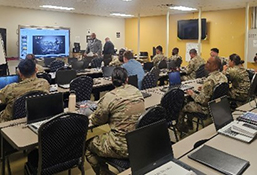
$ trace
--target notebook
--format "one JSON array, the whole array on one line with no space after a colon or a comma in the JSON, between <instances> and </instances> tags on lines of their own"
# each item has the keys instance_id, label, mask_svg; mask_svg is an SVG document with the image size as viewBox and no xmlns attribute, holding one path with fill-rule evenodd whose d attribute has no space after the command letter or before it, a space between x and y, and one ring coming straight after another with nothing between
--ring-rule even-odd
<instances>
[{"instance_id":1,"label":"notebook","mask_svg":"<svg viewBox=\"0 0 257 175\"><path fill-rule=\"evenodd\" d=\"M232 130L232 126L238 126L238 122L233 120L233 118L230 107L228 99L224 95L224 97L211 101L208 103L211 116L212 116L215 127L218 132L218 133L237 139L245 142L249 142L253 140L254 137L249 137L245 135L239 133Z\"/></svg>"},{"instance_id":2,"label":"notebook","mask_svg":"<svg viewBox=\"0 0 257 175\"><path fill-rule=\"evenodd\" d=\"M188 166L186 169L182 167L186 164L178 165L177 161L175 165L175 160L173 157L173 153L172 149L169 135L166 120L161 121L157 122L144 127L138 129L126 134L126 138L128 146L129 157L131 169L133 175L140 175L148 173L147 175L152 175L156 174L161 175L168 174L174 174L174 172L182 172L181 175L185 175L189 173L189 170L192 170L198 174L202 174L202 173Z\"/></svg>"},{"instance_id":3,"label":"notebook","mask_svg":"<svg viewBox=\"0 0 257 175\"><path fill-rule=\"evenodd\" d=\"M0 77L0 89L1 89L8 85L12 83L18 83L19 81L19 76L17 75L11 75L9 76L4 76Z\"/></svg>"},{"instance_id":4,"label":"notebook","mask_svg":"<svg viewBox=\"0 0 257 175\"><path fill-rule=\"evenodd\" d=\"M237 175L242 174L245 170L250 164L249 161L247 161L243 159L237 157L221 151L206 145L204 145L199 149L188 156L189 158L208 166L222 173L229 175Z\"/></svg>"},{"instance_id":5,"label":"notebook","mask_svg":"<svg viewBox=\"0 0 257 175\"><path fill-rule=\"evenodd\" d=\"M62 93L53 93L55 94L50 94L35 96L28 97L26 100L27 121L28 127L33 131L38 134L38 130L41 125L41 124L45 122L52 117L63 112L64 111L63 102L63 97Z\"/></svg>"}]
</instances>

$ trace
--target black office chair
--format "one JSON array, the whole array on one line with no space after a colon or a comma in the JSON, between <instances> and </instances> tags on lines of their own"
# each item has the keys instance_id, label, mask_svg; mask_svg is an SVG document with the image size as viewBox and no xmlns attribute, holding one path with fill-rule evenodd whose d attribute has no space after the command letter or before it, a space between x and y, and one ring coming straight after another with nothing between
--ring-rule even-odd
<instances>
[{"instance_id":1,"label":"black office chair","mask_svg":"<svg viewBox=\"0 0 257 175\"><path fill-rule=\"evenodd\" d=\"M44 58L44 63L46 67L50 67L50 64L57 59L55 58Z\"/></svg>"},{"instance_id":2,"label":"black office chair","mask_svg":"<svg viewBox=\"0 0 257 175\"><path fill-rule=\"evenodd\" d=\"M209 76L208 75L208 73L205 69L205 64L204 64L200 66L196 72L196 78L201 78Z\"/></svg>"},{"instance_id":3,"label":"black office chair","mask_svg":"<svg viewBox=\"0 0 257 175\"><path fill-rule=\"evenodd\" d=\"M103 60L102 58L93 58L91 62L91 67L94 68L100 68Z\"/></svg>"},{"instance_id":4,"label":"black office chair","mask_svg":"<svg viewBox=\"0 0 257 175\"><path fill-rule=\"evenodd\" d=\"M255 72L251 70L247 69L246 70L249 76L250 82L252 80L255 74Z\"/></svg>"},{"instance_id":5,"label":"black office chair","mask_svg":"<svg viewBox=\"0 0 257 175\"><path fill-rule=\"evenodd\" d=\"M128 79L128 84L132 85L137 88L138 88L138 80L137 75L131 75L133 76L129 76Z\"/></svg>"},{"instance_id":6,"label":"black office chair","mask_svg":"<svg viewBox=\"0 0 257 175\"><path fill-rule=\"evenodd\" d=\"M161 69L166 69L167 68L167 64L166 60L161 60L158 64L158 68Z\"/></svg>"},{"instance_id":7,"label":"black office chair","mask_svg":"<svg viewBox=\"0 0 257 175\"><path fill-rule=\"evenodd\" d=\"M55 83L59 85L71 84L70 83L74 78L76 78L76 74L77 74L75 70L71 69L65 69L61 68L57 70L56 73Z\"/></svg>"},{"instance_id":8,"label":"black office chair","mask_svg":"<svg viewBox=\"0 0 257 175\"><path fill-rule=\"evenodd\" d=\"M65 63L63 61L59 60L54 60L56 61L51 62L50 67L50 72L55 72L60 68L64 67Z\"/></svg>"},{"instance_id":9,"label":"black office chair","mask_svg":"<svg viewBox=\"0 0 257 175\"><path fill-rule=\"evenodd\" d=\"M147 62L145 63L144 64L143 68L146 72L150 72L153 67L153 62Z\"/></svg>"},{"instance_id":10,"label":"black office chair","mask_svg":"<svg viewBox=\"0 0 257 175\"><path fill-rule=\"evenodd\" d=\"M85 64L83 60L81 60L77 61L79 60L75 61L71 63L72 69L77 70L84 70L85 68Z\"/></svg>"},{"instance_id":11,"label":"black office chair","mask_svg":"<svg viewBox=\"0 0 257 175\"><path fill-rule=\"evenodd\" d=\"M42 72L40 72L36 74L37 78L42 78L48 81L48 82L50 85L52 80L51 79L51 75L47 74L49 73Z\"/></svg>"},{"instance_id":12,"label":"black office chair","mask_svg":"<svg viewBox=\"0 0 257 175\"><path fill-rule=\"evenodd\" d=\"M213 93L210 100L213 100L221 97L224 96L228 95L229 87L228 83L222 83L218 84L214 87L213 92ZM209 116L209 114L207 115L203 113L198 112L196 113L187 113L187 116L190 116L191 118L196 117L197 119L197 124L196 131L198 131L200 123L201 124L203 129L205 127L204 124L204 120L206 120Z\"/></svg>"},{"instance_id":13,"label":"black office chair","mask_svg":"<svg viewBox=\"0 0 257 175\"><path fill-rule=\"evenodd\" d=\"M85 144L88 128L89 123L88 118L83 115L74 113L64 113L54 117L45 123L40 126L38 133L38 151L37 149L28 154L28 161L25 165L25 174L28 175L37 175L35 174L46 175L55 174L69 169L69 174L71 174L71 169L77 166L80 170L82 175L86 174L84 168L85 150Z\"/></svg>"},{"instance_id":14,"label":"black office chair","mask_svg":"<svg viewBox=\"0 0 257 175\"><path fill-rule=\"evenodd\" d=\"M156 67L153 67L150 72L150 73L154 74L157 81L159 80L160 69Z\"/></svg>"},{"instance_id":15,"label":"black office chair","mask_svg":"<svg viewBox=\"0 0 257 175\"><path fill-rule=\"evenodd\" d=\"M68 64L71 65L73 64L71 63L78 61L78 59L73 57L72 58L68 58Z\"/></svg>"},{"instance_id":16,"label":"black office chair","mask_svg":"<svg viewBox=\"0 0 257 175\"><path fill-rule=\"evenodd\" d=\"M177 68L176 61L172 60L171 59L168 63L167 61L167 69L171 70L175 70Z\"/></svg>"},{"instance_id":17,"label":"black office chair","mask_svg":"<svg viewBox=\"0 0 257 175\"><path fill-rule=\"evenodd\" d=\"M155 75L149 72L146 74L145 75L142 81L142 90L152 88L157 86L157 81L158 81L155 76Z\"/></svg>"},{"instance_id":18,"label":"black office chair","mask_svg":"<svg viewBox=\"0 0 257 175\"><path fill-rule=\"evenodd\" d=\"M26 97L33 96L33 95L37 95L46 94L46 92L42 91L31 91L29 92L28 92L21 96L17 98L16 99L14 102L13 106L12 119L17 119L21 118L26 117L27 114L26 109L25 103Z\"/></svg>"},{"instance_id":19,"label":"black office chair","mask_svg":"<svg viewBox=\"0 0 257 175\"><path fill-rule=\"evenodd\" d=\"M76 101L78 102L86 100L90 100L91 96L91 94L93 87L93 79L91 77L85 76L81 76L72 80L70 84L70 90L71 90L75 91L76 97Z\"/></svg>"},{"instance_id":20,"label":"black office chair","mask_svg":"<svg viewBox=\"0 0 257 175\"><path fill-rule=\"evenodd\" d=\"M171 129L174 133L176 140L177 141L178 141L177 130L176 132L175 126L178 121L179 114L182 109L184 105L184 91L178 88L173 88L164 94L164 95L161 100L161 103L160 103L163 108L166 109L167 117L167 121L169 129Z\"/></svg>"},{"instance_id":21,"label":"black office chair","mask_svg":"<svg viewBox=\"0 0 257 175\"><path fill-rule=\"evenodd\" d=\"M182 63L182 59L177 59L176 64L177 67L179 68L180 67Z\"/></svg>"},{"instance_id":22,"label":"black office chair","mask_svg":"<svg viewBox=\"0 0 257 175\"><path fill-rule=\"evenodd\" d=\"M141 115L136 124L136 129L143 127L161 120L164 119L166 119L166 113L165 109L160 106L156 106L156 107L149 108L145 113ZM130 164L129 159L124 159L106 158L100 158L109 164L110 165L114 167L120 172L124 171L130 167Z\"/></svg>"}]
</instances>

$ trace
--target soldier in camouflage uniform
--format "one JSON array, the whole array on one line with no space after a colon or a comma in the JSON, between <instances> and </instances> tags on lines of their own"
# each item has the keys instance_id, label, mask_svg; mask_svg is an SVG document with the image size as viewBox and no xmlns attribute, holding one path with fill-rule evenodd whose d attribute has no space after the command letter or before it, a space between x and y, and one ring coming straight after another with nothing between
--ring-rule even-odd
<instances>
[{"instance_id":1,"label":"soldier in camouflage uniform","mask_svg":"<svg viewBox=\"0 0 257 175\"><path fill-rule=\"evenodd\" d=\"M248 97L248 93L250 86L250 82L249 75L245 68L244 69L241 65L241 58L237 54L233 54L229 56L229 61L228 66L230 67L224 67L224 73L228 75L229 79L231 82L232 86L229 92L230 97L234 99L242 101L246 101ZM238 101L238 105L242 104L244 102L240 103Z\"/></svg>"},{"instance_id":2,"label":"soldier in camouflage uniform","mask_svg":"<svg viewBox=\"0 0 257 175\"><path fill-rule=\"evenodd\" d=\"M111 131L107 133L97 136L87 142L87 146L86 155L87 160L91 165L93 169L97 175L101 175L108 174L107 165L99 159L99 157L128 158L127 142L126 144L125 134L135 129L135 124L140 116L145 110L144 101L143 97L141 93L138 89L133 86L127 84L128 76L125 68L118 67L113 70L112 77L113 85L116 86L114 90L105 94L100 100L98 104L97 110L89 117L93 125L102 125L107 123L110 125Z\"/></svg>"},{"instance_id":3,"label":"soldier in camouflage uniform","mask_svg":"<svg viewBox=\"0 0 257 175\"><path fill-rule=\"evenodd\" d=\"M219 54L219 49L217 48L212 48L210 54L211 57L217 57L215 56L219 57L219 58L221 61L221 66L220 70L222 71L223 70L223 66L227 64L227 62L226 58L220 57Z\"/></svg>"},{"instance_id":4,"label":"soldier in camouflage uniform","mask_svg":"<svg viewBox=\"0 0 257 175\"><path fill-rule=\"evenodd\" d=\"M187 93L193 100L185 105L180 113L178 121L177 128L180 131L184 132L188 132L188 129L193 129L192 118L189 118L189 116L187 116L187 125L186 125L184 120L186 113L200 112L206 114L208 114L208 108L207 106L210 99L213 93L213 90L216 85L220 83L227 82L227 80L226 76L219 71L219 70L221 63L220 59L217 57L213 57L209 58L205 66L205 69L209 72L210 72L201 89L199 94L194 93L192 90L188 90Z\"/></svg>"},{"instance_id":5,"label":"soldier in camouflage uniform","mask_svg":"<svg viewBox=\"0 0 257 175\"><path fill-rule=\"evenodd\" d=\"M111 66L121 66L123 63L123 55L126 50L127 49L121 48L119 51L119 53L118 57L114 56L113 57L112 61L108 64Z\"/></svg>"},{"instance_id":6,"label":"soldier in camouflage uniform","mask_svg":"<svg viewBox=\"0 0 257 175\"><path fill-rule=\"evenodd\" d=\"M205 62L201 57L197 55L197 51L195 49L191 49L189 52L191 59L188 66L187 66L185 70L182 70L182 73L187 74L181 77L181 79L185 81L186 80L191 80L196 78L196 72L199 68L201 65L205 64Z\"/></svg>"},{"instance_id":7,"label":"soldier in camouflage uniform","mask_svg":"<svg viewBox=\"0 0 257 175\"><path fill-rule=\"evenodd\" d=\"M44 72L45 72L45 71L43 67L41 65L37 64L37 61L34 54L27 54L26 57L26 59L30 59L34 61L36 65L37 71L37 73Z\"/></svg>"},{"instance_id":8,"label":"soldier in camouflage uniform","mask_svg":"<svg viewBox=\"0 0 257 175\"><path fill-rule=\"evenodd\" d=\"M1 111L0 116L0 122L9 121L7 120L12 120L12 118L13 104L16 99L21 96L28 92L33 91L43 91L47 93L49 92L50 86L48 82L44 79L38 79L36 76L36 69L35 64L32 60L28 59L21 61L18 66L19 71L18 72L22 80L20 83L13 83L9 85L8 85L1 90L0 91L0 100L2 104L6 104L7 105L5 109L6 110Z\"/></svg>"},{"instance_id":9,"label":"soldier in camouflage uniform","mask_svg":"<svg viewBox=\"0 0 257 175\"><path fill-rule=\"evenodd\" d=\"M152 61L155 67L157 67L159 62L166 59L167 58L163 55L162 50L163 50L161 46L157 46L156 49L156 54L153 58Z\"/></svg>"},{"instance_id":10,"label":"soldier in camouflage uniform","mask_svg":"<svg viewBox=\"0 0 257 175\"><path fill-rule=\"evenodd\" d=\"M170 60L177 62L179 60L180 60L182 64L182 57L178 55L179 53L179 49L177 48L173 48L172 53L172 55L169 59L168 57L168 61L172 61Z\"/></svg>"}]
</instances>

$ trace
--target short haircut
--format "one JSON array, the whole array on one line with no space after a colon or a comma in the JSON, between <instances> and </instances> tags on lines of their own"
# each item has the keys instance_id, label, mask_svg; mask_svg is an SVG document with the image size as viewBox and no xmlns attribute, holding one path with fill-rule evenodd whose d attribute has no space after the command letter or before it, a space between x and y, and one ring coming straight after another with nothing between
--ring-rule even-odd
<instances>
[{"instance_id":1,"label":"short haircut","mask_svg":"<svg viewBox=\"0 0 257 175\"><path fill-rule=\"evenodd\" d=\"M27 54L26 57L26 59L32 59L34 62L36 59L34 54Z\"/></svg>"},{"instance_id":2,"label":"short haircut","mask_svg":"<svg viewBox=\"0 0 257 175\"><path fill-rule=\"evenodd\" d=\"M172 54L173 55L177 55L179 52L179 50L176 46L174 49L173 47Z\"/></svg>"},{"instance_id":3,"label":"short haircut","mask_svg":"<svg viewBox=\"0 0 257 175\"><path fill-rule=\"evenodd\" d=\"M161 53L163 50L162 45L161 47L160 45L155 48L158 49Z\"/></svg>"},{"instance_id":4,"label":"short haircut","mask_svg":"<svg viewBox=\"0 0 257 175\"><path fill-rule=\"evenodd\" d=\"M219 49L217 48L213 48L210 50L216 53L219 53Z\"/></svg>"},{"instance_id":5,"label":"short haircut","mask_svg":"<svg viewBox=\"0 0 257 175\"><path fill-rule=\"evenodd\" d=\"M257 60L257 53L255 57L254 58L255 63Z\"/></svg>"},{"instance_id":6,"label":"short haircut","mask_svg":"<svg viewBox=\"0 0 257 175\"><path fill-rule=\"evenodd\" d=\"M129 60L134 58L133 55L134 54L130 51L125 51L123 55L123 56Z\"/></svg>"},{"instance_id":7,"label":"short haircut","mask_svg":"<svg viewBox=\"0 0 257 175\"><path fill-rule=\"evenodd\" d=\"M229 57L229 59L235 63L235 65L240 65L241 63L241 59L239 55L235 54L231 54Z\"/></svg>"},{"instance_id":8,"label":"short haircut","mask_svg":"<svg viewBox=\"0 0 257 175\"><path fill-rule=\"evenodd\" d=\"M33 60L29 59L24 59L26 60L23 60L19 63L18 68L20 72L24 77L29 78L33 75L34 75L36 67L35 62Z\"/></svg>"},{"instance_id":9,"label":"short haircut","mask_svg":"<svg viewBox=\"0 0 257 175\"><path fill-rule=\"evenodd\" d=\"M197 50L195 49L191 49L189 52L189 54L195 54L196 55L197 54Z\"/></svg>"},{"instance_id":10,"label":"short haircut","mask_svg":"<svg viewBox=\"0 0 257 175\"><path fill-rule=\"evenodd\" d=\"M214 57L214 62L217 67L218 71L221 67L221 59L217 56Z\"/></svg>"},{"instance_id":11,"label":"short haircut","mask_svg":"<svg viewBox=\"0 0 257 175\"><path fill-rule=\"evenodd\" d=\"M128 75L126 69L125 69L121 67L117 67L113 70L112 75L112 80L113 84L115 87L119 87L125 84L128 77Z\"/></svg>"}]
</instances>

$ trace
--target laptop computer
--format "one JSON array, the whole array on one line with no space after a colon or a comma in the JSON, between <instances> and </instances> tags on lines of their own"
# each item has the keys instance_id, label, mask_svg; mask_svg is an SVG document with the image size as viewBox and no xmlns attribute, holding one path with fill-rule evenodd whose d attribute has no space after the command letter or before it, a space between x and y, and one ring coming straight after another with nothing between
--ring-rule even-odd
<instances>
[{"instance_id":1,"label":"laptop computer","mask_svg":"<svg viewBox=\"0 0 257 175\"><path fill-rule=\"evenodd\" d=\"M10 84L13 83L18 83L19 81L19 76L17 75L12 75L8 76L4 76L0 77L0 89L4 88L5 86Z\"/></svg>"},{"instance_id":2,"label":"laptop computer","mask_svg":"<svg viewBox=\"0 0 257 175\"><path fill-rule=\"evenodd\" d=\"M235 126L236 126L240 128L244 123L243 124L238 121L234 121L233 118L230 107L229 102L226 96L219 98L209 102L210 103L208 103L211 116L212 116L215 127L218 133L237 139L246 142L250 142L252 141L254 137L250 137L237 132L232 128Z\"/></svg>"},{"instance_id":3,"label":"laptop computer","mask_svg":"<svg viewBox=\"0 0 257 175\"><path fill-rule=\"evenodd\" d=\"M115 66L104 66L106 67L102 67L103 77L104 77L108 78L112 76L112 73L115 68Z\"/></svg>"},{"instance_id":4,"label":"laptop computer","mask_svg":"<svg viewBox=\"0 0 257 175\"><path fill-rule=\"evenodd\" d=\"M38 130L42 123L46 122L49 119L54 116L63 112L64 112L63 100L63 96L62 93L53 93L55 94L50 94L35 96L28 97L26 100L27 121L28 127L33 131L38 134Z\"/></svg>"},{"instance_id":5,"label":"laptop computer","mask_svg":"<svg viewBox=\"0 0 257 175\"><path fill-rule=\"evenodd\" d=\"M131 169L133 175L140 175L145 174L150 175L159 174L157 175L177 174L184 175L188 174L189 170L193 170L196 174L202 174L202 173L192 168L187 165L180 162L173 158L173 153L172 149L169 135L166 120L161 120L161 121L154 123L138 129L126 134L126 138L128 146L129 158Z\"/></svg>"}]
</instances>

